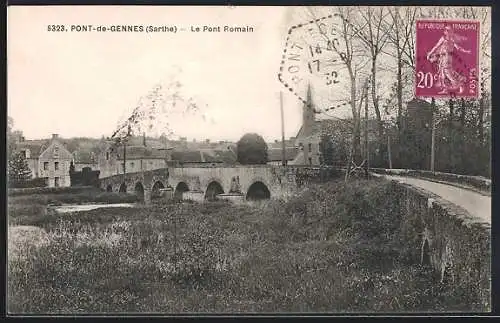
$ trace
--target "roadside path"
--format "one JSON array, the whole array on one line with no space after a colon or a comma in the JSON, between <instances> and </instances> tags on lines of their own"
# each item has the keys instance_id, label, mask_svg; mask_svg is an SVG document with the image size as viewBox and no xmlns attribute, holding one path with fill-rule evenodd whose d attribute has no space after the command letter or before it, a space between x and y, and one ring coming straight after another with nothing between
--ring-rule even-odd
<instances>
[{"instance_id":1,"label":"roadside path","mask_svg":"<svg viewBox=\"0 0 500 323\"><path fill-rule=\"evenodd\" d=\"M491 197L469 190L450 185L443 184L416 178L390 175L381 175L386 178L410 184L421 188L431 192L452 203L461 207L466 210L472 215L486 221L491 224Z\"/></svg>"}]
</instances>

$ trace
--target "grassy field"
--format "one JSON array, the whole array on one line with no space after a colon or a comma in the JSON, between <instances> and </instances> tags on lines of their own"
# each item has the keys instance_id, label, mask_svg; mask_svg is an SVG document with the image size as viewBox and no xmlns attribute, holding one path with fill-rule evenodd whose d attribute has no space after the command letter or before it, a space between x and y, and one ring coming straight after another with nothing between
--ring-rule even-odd
<instances>
[{"instance_id":1,"label":"grassy field","mask_svg":"<svg viewBox=\"0 0 500 323\"><path fill-rule=\"evenodd\" d=\"M45 241L23 251L23 257L9 254L8 311L13 313L81 313L140 312L180 313L185 312L402 312L425 311L470 311L483 309L474 303L476 295L472 291L439 283L429 269L412 263L411 250L399 233L400 218L393 203L383 197L389 184L376 181L360 181L346 184L340 182L313 186L291 202L277 200L238 206L224 202L156 204L148 207L103 209L67 214L45 214L42 210L47 197L38 196L9 199L9 224L36 226L46 233Z\"/></svg>"}]
</instances>

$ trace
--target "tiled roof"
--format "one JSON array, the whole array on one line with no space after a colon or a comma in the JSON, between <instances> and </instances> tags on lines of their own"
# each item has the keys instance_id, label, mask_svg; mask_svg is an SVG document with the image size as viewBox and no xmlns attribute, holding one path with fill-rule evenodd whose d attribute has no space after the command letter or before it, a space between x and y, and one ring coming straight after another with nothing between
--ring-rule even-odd
<instances>
[{"instance_id":1,"label":"tiled roof","mask_svg":"<svg viewBox=\"0 0 500 323\"><path fill-rule=\"evenodd\" d=\"M187 162L202 162L202 159L201 152L199 151L184 150L184 151L179 150L177 151L172 151L172 160L175 160L186 163Z\"/></svg>"},{"instance_id":2,"label":"tiled roof","mask_svg":"<svg viewBox=\"0 0 500 323\"><path fill-rule=\"evenodd\" d=\"M176 150L172 151L172 160L176 160L185 163L200 163L204 162L211 163L223 163L232 164L236 162L236 155L230 150L201 149L202 150Z\"/></svg>"},{"instance_id":3,"label":"tiled roof","mask_svg":"<svg viewBox=\"0 0 500 323\"><path fill-rule=\"evenodd\" d=\"M126 155L127 159L166 159L166 152L164 151L143 146L126 146ZM123 146L119 146L115 151L116 151L121 158L124 154L124 150Z\"/></svg>"},{"instance_id":4,"label":"tiled roof","mask_svg":"<svg viewBox=\"0 0 500 323\"><path fill-rule=\"evenodd\" d=\"M353 119L322 119L320 120L316 120L313 125L313 130L312 132L313 136L319 134L324 133L337 134L352 134ZM369 119L368 124L370 132L376 132L378 125L377 120L373 119ZM361 120L361 129L363 132L364 126L364 120ZM301 134L302 126L299 131L299 135ZM303 138L301 135L296 138Z\"/></svg>"},{"instance_id":5,"label":"tiled roof","mask_svg":"<svg viewBox=\"0 0 500 323\"><path fill-rule=\"evenodd\" d=\"M203 156L206 162L220 162L228 164L232 164L236 163L237 159L237 157L232 150L212 149L204 149L206 150L202 150Z\"/></svg>"},{"instance_id":6,"label":"tiled roof","mask_svg":"<svg viewBox=\"0 0 500 323\"><path fill-rule=\"evenodd\" d=\"M43 151L49 146L50 142L49 140L27 140L29 141L25 141L18 143L17 148L19 151L27 149L29 149L30 153L30 158L34 159L38 158Z\"/></svg>"},{"instance_id":7,"label":"tiled roof","mask_svg":"<svg viewBox=\"0 0 500 323\"><path fill-rule=\"evenodd\" d=\"M68 151L74 155L75 150L77 159L75 161L79 163L90 163L90 156L92 152L97 156L103 143L95 139L90 139L86 142L81 140L79 141L75 139L63 139L59 138L58 140ZM38 158L43 151L48 148L52 140L48 139L44 140L29 140L18 143L18 150L29 149L30 151L30 158Z\"/></svg>"},{"instance_id":8,"label":"tiled roof","mask_svg":"<svg viewBox=\"0 0 500 323\"><path fill-rule=\"evenodd\" d=\"M407 102L407 105L417 105L426 107L430 107L432 105L429 102L421 99L415 98Z\"/></svg>"},{"instance_id":9,"label":"tiled roof","mask_svg":"<svg viewBox=\"0 0 500 323\"><path fill-rule=\"evenodd\" d=\"M79 163L88 164L97 163L98 157L98 152L96 149L90 150L86 150L80 149L74 152L73 153L75 163Z\"/></svg>"},{"instance_id":10,"label":"tiled roof","mask_svg":"<svg viewBox=\"0 0 500 323\"><path fill-rule=\"evenodd\" d=\"M268 149L268 160L271 161L281 161L282 159L282 149L280 148L270 148L272 149ZM293 147L286 147L285 150L285 156L287 161L293 160L297 155L299 151L297 148Z\"/></svg>"},{"instance_id":11,"label":"tiled roof","mask_svg":"<svg viewBox=\"0 0 500 323\"><path fill-rule=\"evenodd\" d=\"M281 149L282 145L282 141L280 140L276 141L278 142L273 142L267 143L269 149ZM288 147L292 145L294 145L295 140L285 139L285 146Z\"/></svg>"}]
</instances>

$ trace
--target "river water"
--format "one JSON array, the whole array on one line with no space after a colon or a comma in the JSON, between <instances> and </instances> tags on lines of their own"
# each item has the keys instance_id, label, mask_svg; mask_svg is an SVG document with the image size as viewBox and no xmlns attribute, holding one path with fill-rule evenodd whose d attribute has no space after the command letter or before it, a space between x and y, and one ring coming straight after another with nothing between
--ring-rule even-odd
<instances>
[{"instance_id":1,"label":"river water","mask_svg":"<svg viewBox=\"0 0 500 323\"><path fill-rule=\"evenodd\" d=\"M101 208L122 207L133 207L136 205L133 203L118 203L116 204L93 204L71 205L60 205L62 206L53 207L54 210L60 213L65 213L81 211L87 211L96 209Z\"/></svg>"}]
</instances>

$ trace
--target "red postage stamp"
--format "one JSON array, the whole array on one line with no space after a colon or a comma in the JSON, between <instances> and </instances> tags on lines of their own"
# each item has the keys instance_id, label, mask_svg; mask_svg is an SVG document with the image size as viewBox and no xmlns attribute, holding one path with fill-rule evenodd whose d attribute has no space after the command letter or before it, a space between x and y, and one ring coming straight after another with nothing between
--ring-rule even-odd
<instances>
[{"instance_id":1,"label":"red postage stamp","mask_svg":"<svg viewBox=\"0 0 500 323\"><path fill-rule=\"evenodd\" d=\"M479 21L459 20L416 20L416 45L415 96L421 98L477 98L479 94L478 84L479 70L479 39L480 25Z\"/></svg>"}]
</instances>

